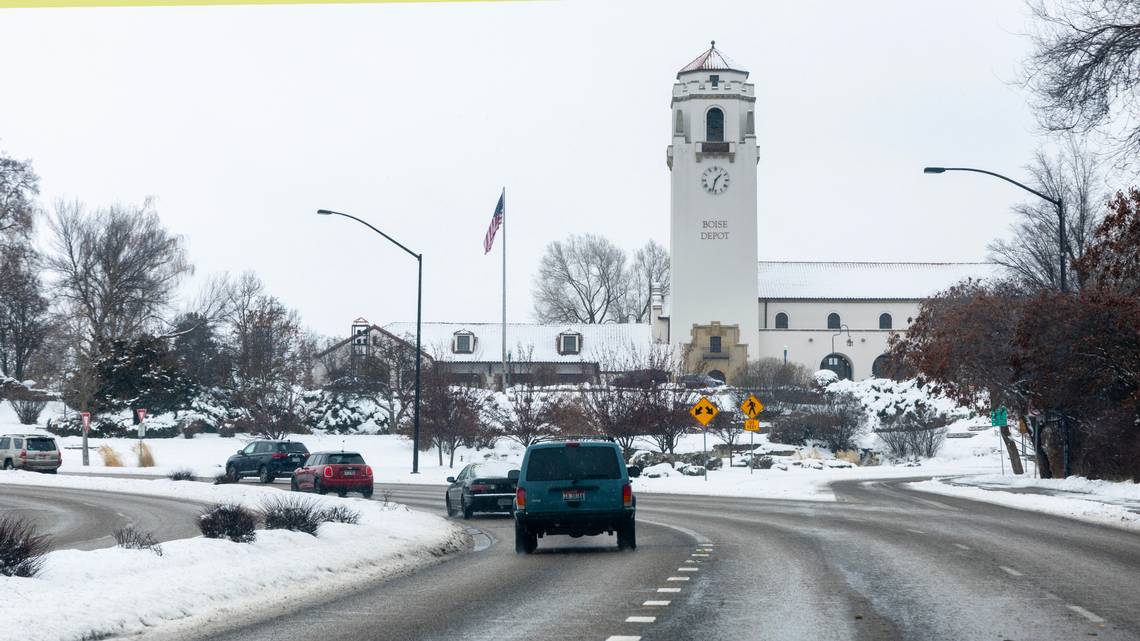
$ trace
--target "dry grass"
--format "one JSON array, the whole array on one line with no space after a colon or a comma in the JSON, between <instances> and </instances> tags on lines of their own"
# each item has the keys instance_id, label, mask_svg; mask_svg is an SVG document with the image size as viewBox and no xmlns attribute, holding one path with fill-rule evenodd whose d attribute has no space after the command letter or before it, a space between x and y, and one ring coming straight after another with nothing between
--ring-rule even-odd
<instances>
[{"instance_id":1,"label":"dry grass","mask_svg":"<svg viewBox=\"0 0 1140 641\"><path fill-rule=\"evenodd\" d=\"M103 461L103 465L106 467L122 467L123 464L117 452L108 445L101 445L97 451Z\"/></svg>"},{"instance_id":2,"label":"dry grass","mask_svg":"<svg viewBox=\"0 0 1140 641\"><path fill-rule=\"evenodd\" d=\"M848 462L856 466L860 465L861 458L859 452L855 450L840 450L835 454L835 458L839 460Z\"/></svg>"},{"instance_id":3,"label":"dry grass","mask_svg":"<svg viewBox=\"0 0 1140 641\"><path fill-rule=\"evenodd\" d=\"M821 460L824 458L817 448L813 447L808 450L800 450L795 453L795 458L798 460L814 459Z\"/></svg>"},{"instance_id":4,"label":"dry grass","mask_svg":"<svg viewBox=\"0 0 1140 641\"><path fill-rule=\"evenodd\" d=\"M145 442L140 441L133 448L138 460L138 467L154 467L155 461L153 454Z\"/></svg>"}]
</instances>

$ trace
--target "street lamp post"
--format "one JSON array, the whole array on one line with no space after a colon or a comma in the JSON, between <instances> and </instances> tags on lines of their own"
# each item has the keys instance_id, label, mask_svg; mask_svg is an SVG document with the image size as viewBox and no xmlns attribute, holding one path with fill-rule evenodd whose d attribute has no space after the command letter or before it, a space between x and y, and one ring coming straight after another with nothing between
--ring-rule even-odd
<instances>
[{"instance_id":1,"label":"street lamp post","mask_svg":"<svg viewBox=\"0 0 1140 641\"><path fill-rule=\"evenodd\" d=\"M1061 197L1055 198L1046 195L1023 184L998 173L980 169L963 167L924 167L924 174L939 174L949 171L964 171L985 174L998 178L1014 185L1051 203L1057 208L1058 220L1059 262L1059 285L1062 293L1067 292L1065 247L1066 249L1066 240L1064 203Z\"/></svg>"},{"instance_id":2,"label":"street lamp post","mask_svg":"<svg viewBox=\"0 0 1140 641\"><path fill-rule=\"evenodd\" d=\"M418 462L420 423L421 380L421 362L422 358L421 345L422 291L422 254L415 253L402 244L362 219L345 213L325 209L321 209L316 212L321 215L339 215L356 221L366 226L397 246L416 259L418 265L417 296L416 344L415 385L413 431L413 455L412 474L418 474Z\"/></svg>"}]
</instances>

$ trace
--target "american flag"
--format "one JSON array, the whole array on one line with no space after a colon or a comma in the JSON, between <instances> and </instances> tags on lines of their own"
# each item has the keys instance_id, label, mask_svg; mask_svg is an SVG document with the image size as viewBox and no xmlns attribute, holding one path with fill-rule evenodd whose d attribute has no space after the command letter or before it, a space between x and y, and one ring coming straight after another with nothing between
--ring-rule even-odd
<instances>
[{"instance_id":1,"label":"american flag","mask_svg":"<svg viewBox=\"0 0 1140 641\"><path fill-rule=\"evenodd\" d=\"M505 189L499 199L489 227L485 235L484 244L485 254L491 251L496 233L502 225L505 213Z\"/></svg>"}]
</instances>

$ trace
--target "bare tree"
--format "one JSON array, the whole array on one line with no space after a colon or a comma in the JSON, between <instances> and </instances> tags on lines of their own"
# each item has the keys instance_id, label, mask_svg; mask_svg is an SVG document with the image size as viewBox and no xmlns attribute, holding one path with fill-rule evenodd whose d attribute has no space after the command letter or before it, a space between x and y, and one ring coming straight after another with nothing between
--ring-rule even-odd
<instances>
[{"instance_id":1,"label":"bare tree","mask_svg":"<svg viewBox=\"0 0 1140 641\"><path fill-rule=\"evenodd\" d=\"M38 177L33 171L29 161L18 161L0 151L0 245L3 240L18 237L26 239L31 233L33 220L36 209L35 197L38 193Z\"/></svg>"},{"instance_id":2,"label":"bare tree","mask_svg":"<svg viewBox=\"0 0 1140 641\"><path fill-rule=\"evenodd\" d=\"M48 316L48 302L38 275L37 258L31 247L24 243L0 247L0 371L21 381L26 379L30 371L29 363L44 342L50 329L50 320Z\"/></svg>"},{"instance_id":3,"label":"bare tree","mask_svg":"<svg viewBox=\"0 0 1140 641\"><path fill-rule=\"evenodd\" d=\"M47 257L47 264L58 276L58 290L61 299L69 304L82 329L81 349L89 353L103 340L134 337L160 322L163 314L168 310L178 284L192 269L186 258L182 238L168 233L148 200L140 206L117 205L87 213L80 203L59 203L51 223L55 251Z\"/></svg>"},{"instance_id":4,"label":"bare tree","mask_svg":"<svg viewBox=\"0 0 1140 641\"><path fill-rule=\"evenodd\" d=\"M628 282L626 295L617 314L618 320L623 321L630 318L639 323L648 321L651 308L652 294L655 287L661 295L668 295L670 288L670 258L667 250L651 238L642 248L638 249L628 270L626 276Z\"/></svg>"},{"instance_id":5,"label":"bare tree","mask_svg":"<svg viewBox=\"0 0 1140 641\"><path fill-rule=\"evenodd\" d=\"M485 419L489 412L486 391L454 384L451 376L441 367L433 367L428 369L424 383L421 419L421 446L425 448L436 447L441 467L445 451L449 456L448 467L454 467L455 452L460 445L480 440L481 433L486 429Z\"/></svg>"},{"instance_id":6,"label":"bare tree","mask_svg":"<svg viewBox=\"0 0 1140 641\"><path fill-rule=\"evenodd\" d=\"M1011 276L1031 289L1046 289L1059 288L1060 251L1059 218L1064 215L1066 236L1065 257L1067 265L1081 259L1092 240L1093 231L1102 218L1106 196L1101 180L1100 168L1094 156L1074 137L1067 136L1059 154L1051 157L1043 151L1038 151L1033 164L1028 167L1037 190L1064 203L1063 213L1051 203L1036 199L1030 203L1017 205L1014 209L1021 219L1013 225L1014 237L1010 240L996 240L989 245L991 261L1003 266ZM1080 282L1073 282L1073 289L1079 287Z\"/></svg>"},{"instance_id":7,"label":"bare tree","mask_svg":"<svg viewBox=\"0 0 1140 641\"><path fill-rule=\"evenodd\" d=\"M1038 23L1034 39L1036 50L1026 64L1026 83L1037 95L1040 120L1047 130L1084 133L1098 129L1114 142L1120 158L1134 160L1140 150L1140 6L1135 0L1030 0L1029 6Z\"/></svg>"},{"instance_id":8,"label":"bare tree","mask_svg":"<svg viewBox=\"0 0 1140 641\"><path fill-rule=\"evenodd\" d=\"M622 250L604 237L591 234L572 235L565 241L554 241L549 244L539 266L534 288L535 314L539 322L556 323L586 323L593 324L623 319L615 318L627 291L626 256Z\"/></svg>"}]
</instances>

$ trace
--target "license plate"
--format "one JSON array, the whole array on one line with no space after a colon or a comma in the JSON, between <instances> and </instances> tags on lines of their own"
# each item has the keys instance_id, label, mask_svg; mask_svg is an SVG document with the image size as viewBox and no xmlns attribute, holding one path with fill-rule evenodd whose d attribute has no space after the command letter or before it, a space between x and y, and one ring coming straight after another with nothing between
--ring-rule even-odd
<instances>
[{"instance_id":1,"label":"license plate","mask_svg":"<svg viewBox=\"0 0 1140 641\"><path fill-rule=\"evenodd\" d=\"M509 507L513 504L513 500L508 498L498 499L498 505L501 507Z\"/></svg>"},{"instance_id":2,"label":"license plate","mask_svg":"<svg viewBox=\"0 0 1140 641\"><path fill-rule=\"evenodd\" d=\"M344 473L345 476L354 476L356 472L355 470L345 470Z\"/></svg>"},{"instance_id":3,"label":"license plate","mask_svg":"<svg viewBox=\"0 0 1140 641\"><path fill-rule=\"evenodd\" d=\"M563 499L566 501L579 501L583 500L585 496L585 490L575 489L577 490L563 490Z\"/></svg>"}]
</instances>

